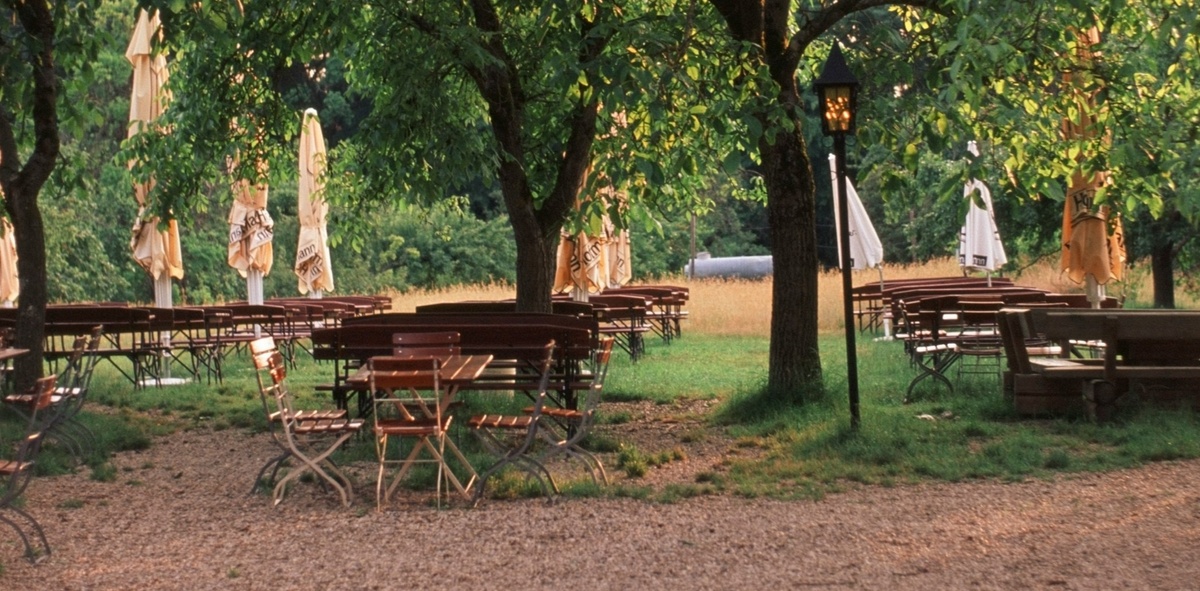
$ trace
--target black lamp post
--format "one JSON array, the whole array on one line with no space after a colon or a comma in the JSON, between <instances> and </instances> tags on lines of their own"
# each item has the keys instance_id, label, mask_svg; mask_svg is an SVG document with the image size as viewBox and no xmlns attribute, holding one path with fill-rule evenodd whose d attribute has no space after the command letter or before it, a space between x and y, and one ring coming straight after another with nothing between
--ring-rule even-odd
<instances>
[{"instance_id":1,"label":"black lamp post","mask_svg":"<svg viewBox=\"0 0 1200 591\"><path fill-rule=\"evenodd\" d=\"M813 83L820 102L822 130L824 134L833 136L835 145L838 204L838 214L841 221L839 236L843 282L844 317L846 340L846 351L851 427L857 429L860 422L856 348L853 315L850 245L846 182L845 151L845 136L855 132L856 105L858 82L847 66L839 45L836 40L820 75Z\"/></svg>"}]
</instances>

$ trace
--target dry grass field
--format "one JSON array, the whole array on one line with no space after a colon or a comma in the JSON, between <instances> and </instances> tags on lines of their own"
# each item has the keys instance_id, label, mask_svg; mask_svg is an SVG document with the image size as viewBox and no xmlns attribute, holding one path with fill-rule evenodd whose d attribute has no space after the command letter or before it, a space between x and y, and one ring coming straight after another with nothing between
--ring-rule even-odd
<instances>
[{"instance_id":1,"label":"dry grass field","mask_svg":"<svg viewBox=\"0 0 1200 591\"><path fill-rule=\"evenodd\" d=\"M688 279L679 276L658 283L687 286L690 290L688 331L721 336L744 335L768 336L771 307L771 280ZM413 311L417 305L446 301L503 299L515 297L511 286L493 285L457 287L449 290L419 291L392 294L394 310L400 312ZM841 276L839 271L826 271L819 276L819 321L822 332L842 331L842 307ZM1058 270L1056 261L1048 261L1030 267L1012 278L1018 283L1061 293L1083 293L1083 287L1073 283ZM883 279L959 276L963 272L954 259L946 258L919 265L884 265ZM1127 272L1127 282L1110 286L1109 295L1126 297L1127 305L1148 306L1152 297L1151 282L1148 271L1135 266ZM856 286L879 280L879 272L873 269L854 272L853 282ZM1198 308L1200 304L1195 296L1178 292L1177 303L1181 308Z\"/></svg>"}]
</instances>

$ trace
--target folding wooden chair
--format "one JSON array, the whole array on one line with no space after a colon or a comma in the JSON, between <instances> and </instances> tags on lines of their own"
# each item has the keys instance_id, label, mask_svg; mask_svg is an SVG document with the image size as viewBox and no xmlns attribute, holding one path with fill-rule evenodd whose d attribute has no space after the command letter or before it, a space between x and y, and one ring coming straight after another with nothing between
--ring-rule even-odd
<instances>
[{"instance_id":1,"label":"folding wooden chair","mask_svg":"<svg viewBox=\"0 0 1200 591\"><path fill-rule=\"evenodd\" d=\"M594 422L598 405L601 399L603 386L607 373L614 340L613 336L600 339L600 345L593 358L592 367L592 379L581 408L575 409L553 408L544 408L541 413L551 421L545 419L538 421L538 436L549 444L537 461L543 465L554 456L563 456L580 461L588 471L594 482L608 484L609 480L602 464L598 457L582 446L582 442L588 435Z\"/></svg>"},{"instance_id":2,"label":"folding wooden chair","mask_svg":"<svg viewBox=\"0 0 1200 591\"><path fill-rule=\"evenodd\" d=\"M322 485L328 483L338 492L344 506L350 506L353 496L352 483L330 458L331 454L360 430L364 422L359 419L346 419L344 411L314 411L296 410L290 393L285 384L287 370L285 356L276 348L273 337L263 337L250 343L264 408L274 441L283 452L266 463L257 475L252 492L256 490L266 470L272 467L271 482L285 462L293 458L300 464L275 483L272 500L277 505L284 499L288 483L311 471Z\"/></svg>"},{"instance_id":3,"label":"folding wooden chair","mask_svg":"<svg viewBox=\"0 0 1200 591\"><path fill-rule=\"evenodd\" d=\"M554 341L550 341L541 349L538 369L541 373L538 390L534 395L535 402L529 413L521 415L484 414L471 417L467 423L487 450L499 459L479 476L473 496L473 503L478 504L482 498L487 480L503 468L511 465L516 466L538 480L547 495L560 492L552 476L546 468L532 456L531 450L537 440L553 362ZM520 357L533 357L522 353Z\"/></svg>"},{"instance_id":4,"label":"folding wooden chair","mask_svg":"<svg viewBox=\"0 0 1200 591\"><path fill-rule=\"evenodd\" d=\"M96 446L96 438L93 432L77 418L87 398L93 372L100 356L98 350L102 340L103 326L95 326L88 336L79 338L86 340L86 346L81 357L73 360L73 370L59 375L55 395L62 398L61 416L57 417L55 431L63 434L74 442L74 449L79 452L75 458L80 459ZM56 433L47 434L52 437Z\"/></svg>"},{"instance_id":5,"label":"folding wooden chair","mask_svg":"<svg viewBox=\"0 0 1200 591\"><path fill-rule=\"evenodd\" d=\"M437 358L397 358L373 357L368 361L369 389L373 396L374 429L379 467L377 482L377 509L381 510L405 476L417 463L431 463L437 466L437 498L440 507L442 486L445 481L448 492L451 483L464 495L467 490L449 468L445 462L446 434L452 419L444 410L440 374L441 361ZM415 442L408 454L401 459L390 459L389 441L393 438L401 441L406 437ZM399 470L385 491L386 472L389 465L399 465ZM459 461L468 466L466 459L459 454ZM422 452L427 452L428 458L422 458Z\"/></svg>"},{"instance_id":6,"label":"folding wooden chair","mask_svg":"<svg viewBox=\"0 0 1200 591\"><path fill-rule=\"evenodd\" d=\"M27 421L37 414L37 430L43 433L44 437L53 441L64 447L71 456L78 460L83 458L83 444L76 437L84 438L84 433L77 433L65 423L74 416L71 407L76 389L78 377L81 373L88 342L88 336L77 336L60 372L55 375L55 385L45 406L38 410L40 392L36 389L23 392L16 392L5 395L3 400L11 409Z\"/></svg>"},{"instance_id":7,"label":"folding wooden chair","mask_svg":"<svg viewBox=\"0 0 1200 591\"><path fill-rule=\"evenodd\" d=\"M51 551L43 529L35 518L26 510L18 500L25 490L33 474L34 462L44 440L45 432L39 428L39 413L51 409L57 377L53 375L38 379L31 393L34 401L29 413L25 435L17 446L16 453L8 460L0 460L0 521L12 527L24 543L27 559L36 562L50 555ZM26 533L21 523L26 524L32 528L34 536ZM40 545L36 549L31 542L31 537Z\"/></svg>"}]
</instances>

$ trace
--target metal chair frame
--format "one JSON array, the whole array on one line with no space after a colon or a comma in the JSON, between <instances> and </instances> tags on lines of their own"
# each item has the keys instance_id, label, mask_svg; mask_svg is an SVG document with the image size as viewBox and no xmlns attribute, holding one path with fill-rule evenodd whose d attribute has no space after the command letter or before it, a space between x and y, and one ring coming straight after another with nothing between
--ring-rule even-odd
<instances>
[{"instance_id":1,"label":"metal chair frame","mask_svg":"<svg viewBox=\"0 0 1200 591\"><path fill-rule=\"evenodd\" d=\"M274 484L272 497L275 505L281 503L286 494L287 484L310 471L321 485L329 484L338 492L343 505L349 507L353 498L353 487L351 481L329 457L362 428L363 420L344 418L344 411L298 411L294 409L292 396L286 385L287 361L271 337L263 337L250 343L261 395L274 442L283 452L269 461L260 469L252 491L256 490L266 470L272 467L271 480ZM288 460L294 458L300 464L276 482L276 474ZM320 437L327 440L318 446ZM278 432L273 428L275 423L279 424ZM268 400L274 400L274 405L268 405Z\"/></svg>"}]
</instances>

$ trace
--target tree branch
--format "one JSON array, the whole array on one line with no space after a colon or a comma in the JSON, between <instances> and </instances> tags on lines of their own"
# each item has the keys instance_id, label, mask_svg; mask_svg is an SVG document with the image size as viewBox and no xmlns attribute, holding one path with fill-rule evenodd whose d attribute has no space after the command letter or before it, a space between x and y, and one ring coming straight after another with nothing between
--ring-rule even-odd
<instances>
[{"instance_id":1,"label":"tree branch","mask_svg":"<svg viewBox=\"0 0 1200 591\"><path fill-rule=\"evenodd\" d=\"M811 43L842 19L853 13L884 6L905 6L930 9L941 14L949 14L942 6L943 0L841 0L815 13L813 17L803 23L793 35L788 43L783 62L790 71L794 71L798 66L801 58Z\"/></svg>"}]
</instances>

